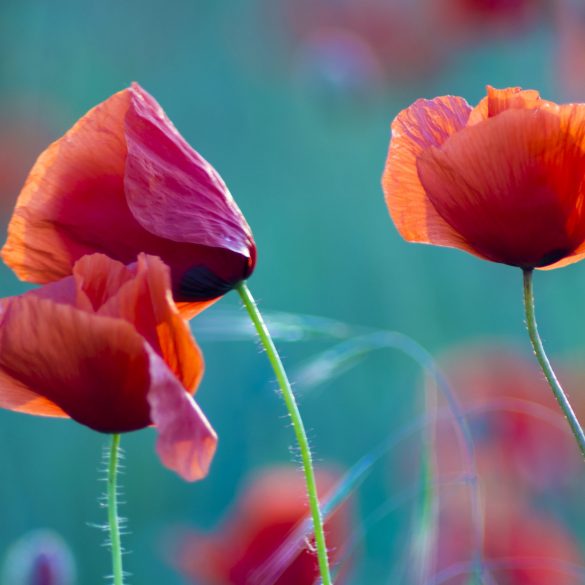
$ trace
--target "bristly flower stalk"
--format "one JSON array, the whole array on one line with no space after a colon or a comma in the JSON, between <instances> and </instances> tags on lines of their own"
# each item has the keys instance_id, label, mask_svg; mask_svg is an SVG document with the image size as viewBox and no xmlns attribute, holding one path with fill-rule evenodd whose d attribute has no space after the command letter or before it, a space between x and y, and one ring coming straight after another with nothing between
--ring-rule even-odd
<instances>
[{"instance_id":1,"label":"bristly flower stalk","mask_svg":"<svg viewBox=\"0 0 585 585\"><path fill-rule=\"evenodd\" d=\"M236 288L259 336L260 341L266 352L278 383L291 420L299 448L306 481L307 491L315 537L315 546L322 581L322 585L332 585L327 548L323 524L323 518L320 508L316 482L311 453L306 432L291 385L277 350L265 323L253 297L246 284L242 282Z\"/></svg>"},{"instance_id":2,"label":"bristly flower stalk","mask_svg":"<svg viewBox=\"0 0 585 585\"><path fill-rule=\"evenodd\" d=\"M117 476L119 464L120 450L120 434L113 434L111 444L107 483L107 499L108 517L110 536L110 544L112 556L112 569L113 585L124 585L124 576L122 564L122 553L120 529L120 518L118 517L117 484Z\"/></svg>"},{"instance_id":3,"label":"bristly flower stalk","mask_svg":"<svg viewBox=\"0 0 585 585\"><path fill-rule=\"evenodd\" d=\"M575 414L567 396L557 378L545 352L543 345L538 332L534 306L533 279L533 270L523 270L523 295L525 312L526 324L529 336L536 358L553 393L565 417L568 422L582 455L585 459L585 433Z\"/></svg>"}]
</instances>

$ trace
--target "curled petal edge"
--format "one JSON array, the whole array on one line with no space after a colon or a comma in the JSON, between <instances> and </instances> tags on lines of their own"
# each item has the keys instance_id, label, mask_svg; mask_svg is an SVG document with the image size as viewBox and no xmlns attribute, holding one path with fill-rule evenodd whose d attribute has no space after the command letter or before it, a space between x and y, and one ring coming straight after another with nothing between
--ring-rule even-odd
<instances>
[{"instance_id":1,"label":"curled petal edge","mask_svg":"<svg viewBox=\"0 0 585 585\"><path fill-rule=\"evenodd\" d=\"M160 357L147 345L147 350L150 362L151 384L148 396L151 412L151 418L157 430L158 435L156 449L163 464L188 481L198 481L208 474L210 465L215 453L217 444L217 435L198 405L169 370Z\"/></svg>"}]
</instances>

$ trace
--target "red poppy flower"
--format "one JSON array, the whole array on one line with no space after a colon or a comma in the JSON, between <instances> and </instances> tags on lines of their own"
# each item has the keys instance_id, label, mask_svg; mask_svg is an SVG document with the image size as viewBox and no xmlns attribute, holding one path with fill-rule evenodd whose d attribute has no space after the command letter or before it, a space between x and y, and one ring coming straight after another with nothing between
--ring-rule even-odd
<instances>
[{"instance_id":1,"label":"red poppy flower","mask_svg":"<svg viewBox=\"0 0 585 585\"><path fill-rule=\"evenodd\" d=\"M398 115L392 125L392 139L383 178L383 186L389 211L400 234L409 241L459 248L481 258L524 268L554 268L578 261L585 256L585 187L582 179L585 172L585 104L558 105L541 99L537 91L514 88L499 90L488 87L488 95L473 110L463 98L449 96L418 101Z\"/></svg>"},{"instance_id":2,"label":"red poppy flower","mask_svg":"<svg viewBox=\"0 0 585 585\"><path fill-rule=\"evenodd\" d=\"M556 520L528 507L508 492L484 492L486 502L482 557L484 570L491 578L484 581L504 585L580 585L583 581L581 566L583 561L577 542L566 527ZM437 560L434 576L429 582L438 582L448 585L467 585L470 581L477 552L474 548L473 529L459 493L450 492L439 510L439 522L437 534Z\"/></svg>"},{"instance_id":3,"label":"red poppy flower","mask_svg":"<svg viewBox=\"0 0 585 585\"><path fill-rule=\"evenodd\" d=\"M416 3L406 3L401 0L363 0L359 2L331 2L327 0L294 0L281 3L279 12L272 2L265 12L270 15L276 14L276 25L284 29L293 55L300 60L299 65L316 73L322 72L323 82L329 81L347 89L361 89L364 96L369 92L374 92L386 82L395 83L397 78L412 78L434 71L445 54L445 47L435 26L435 0L420 0Z\"/></svg>"},{"instance_id":4,"label":"red poppy flower","mask_svg":"<svg viewBox=\"0 0 585 585\"><path fill-rule=\"evenodd\" d=\"M308 550L305 539L301 536L299 540L301 547L297 549L286 541L308 516L306 489L303 476L295 468L272 468L257 475L239 498L235 509L218 533L208 536L189 534L183 538L176 561L179 568L191 581L208 585L246 585L252 583L259 585L313 585L320 576L316 554ZM349 532L349 510L345 504L324 523L331 560L338 559ZM316 476L320 493L324 493L333 486L337 476L319 469Z\"/></svg>"},{"instance_id":5,"label":"red poppy flower","mask_svg":"<svg viewBox=\"0 0 585 585\"><path fill-rule=\"evenodd\" d=\"M575 450L572 436L558 410L557 404L537 364L510 348L488 344L453 352L443 362L442 368L465 413L473 435L477 468L484 481L533 490L544 490L572 483L581 465L579 453ZM450 419L435 425L433 442L437 472L446 477L464 472L462 453ZM564 368L563 379L575 382L574 386L579 388L581 376Z\"/></svg>"},{"instance_id":6,"label":"red poppy flower","mask_svg":"<svg viewBox=\"0 0 585 585\"><path fill-rule=\"evenodd\" d=\"M176 300L193 303L188 309L192 315L229 290L237 283L250 276L255 264L256 250L250 229L220 176L179 134L156 101L136 83L87 112L63 137L43 152L35 164L18 199L9 227L8 241L1 252L5 261L23 280L39 283L50 282L69 275L76 260L87 254L101 252L128 265L141 252L157 255L171 268L173 291Z\"/></svg>"},{"instance_id":7,"label":"red poppy flower","mask_svg":"<svg viewBox=\"0 0 585 585\"><path fill-rule=\"evenodd\" d=\"M158 258L141 254L137 263L128 267L101 254L81 258L73 267L73 275L20 296L4 299L0 304L0 407L36 415L69 417L97 431L108 433L121 433L156 425L158 433L157 450L164 464L191 481L205 476L214 453L217 439L213 430L191 396L196 389L203 372L203 359L186 323L180 316L171 296L169 270Z\"/></svg>"},{"instance_id":8,"label":"red poppy flower","mask_svg":"<svg viewBox=\"0 0 585 585\"><path fill-rule=\"evenodd\" d=\"M577 0L566 0L561 2L554 2L554 21L556 25L555 36L556 55L553 69L556 73L559 90L565 99L574 100L585 100L585 4Z\"/></svg>"},{"instance_id":9,"label":"red poppy flower","mask_svg":"<svg viewBox=\"0 0 585 585\"><path fill-rule=\"evenodd\" d=\"M516 33L520 32L528 25L533 25L538 22L538 18L544 16L544 0L441 0L440 5L440 16L449 33L454 33L472 40L474 35L484 30L491 33L509 31Z\"/></svg>"}]
</instances>

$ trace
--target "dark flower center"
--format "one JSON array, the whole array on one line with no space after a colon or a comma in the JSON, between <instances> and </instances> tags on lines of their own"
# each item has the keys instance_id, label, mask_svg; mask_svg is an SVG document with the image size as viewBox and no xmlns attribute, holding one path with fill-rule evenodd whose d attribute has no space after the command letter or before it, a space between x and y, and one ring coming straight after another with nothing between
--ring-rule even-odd
<instances>
[{"instance_id":1,"label":"dark flower center","mask_svg":"<svg viewBox=\"0 0 585 585\"><path fill-rule=\"evenodd\" d=\"M535 266L536 267L542 267L547 266L556 262L569 255L573 251L567 248L557 248L545 254Z\"/></svg>"},{"instance_id":2,"label":"dark flower center","mask_svg":"<svg viewBox=\"0 0 585 585\"><path fill-rule=\"evenodd\" d=\"M177 294L178 300L185 301L199 301L210 300L222 296L234 288L238 281L228 281L220 277L204 265L197 265L187 270L179 282Z\"/></svg>"}]
</instances>

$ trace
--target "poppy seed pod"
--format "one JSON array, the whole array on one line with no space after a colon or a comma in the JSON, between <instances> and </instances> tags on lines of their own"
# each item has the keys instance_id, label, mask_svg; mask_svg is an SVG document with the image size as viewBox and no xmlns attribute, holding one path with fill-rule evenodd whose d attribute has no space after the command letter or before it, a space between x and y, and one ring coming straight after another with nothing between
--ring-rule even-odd
<instances>
[{"instance_id":1,"label":"poppy seed pod","mask_svg":"<svg viewBox=\"0 0 585 585\"><path fill-rule=\"evenodd\" d=\"M255 265L256 249L250 229L222 179L212 166L183 139L155 100L136 83L91 109L64 135L43 152L33 167L18 198L8 231L8 239L2 251L2 257L21 279L37 283L47 283L69 275L75 262L84 255L99 252L128 265L141 252L159 256L171 269L173 294L176 301L189 304L180 306L190 317L251 275Z\"/></svg>"},{"instance_id":2,"label":"poppy seed pod","mask_svg":"<svg viewBox=\"0 0 585 585\"><path fill-rule=\"evenodd\" d=\"M458 248L481 258L530 270L534 268L555 268L578 261L585 256L585 182L585 104L558 105L542 99L536 91L513 88L498 90L488 86L488 95L473 109L463 98L448 96L427 100L419 100L398 115L392 125L392 137L382 182L388 208L398 231L408 241Z\"/></svg>"}]
</instances>

